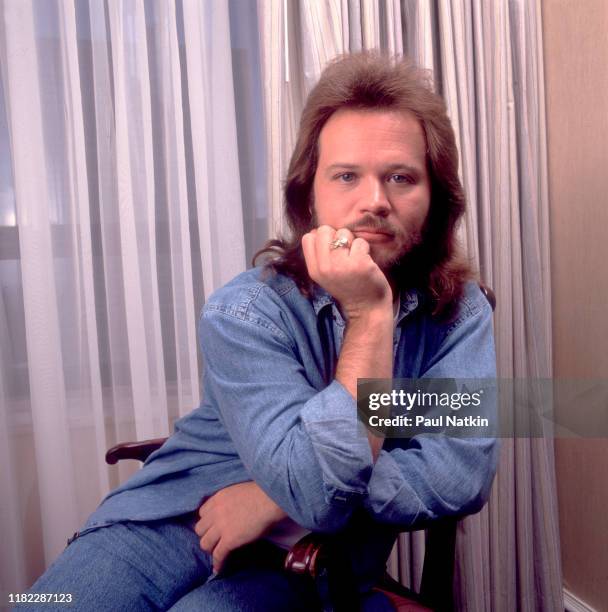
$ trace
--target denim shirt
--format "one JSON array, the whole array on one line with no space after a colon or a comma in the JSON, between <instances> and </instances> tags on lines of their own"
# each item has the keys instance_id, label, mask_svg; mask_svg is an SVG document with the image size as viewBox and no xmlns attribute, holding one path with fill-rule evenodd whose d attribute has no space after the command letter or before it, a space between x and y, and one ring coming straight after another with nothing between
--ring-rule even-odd
<instances>
[{"instance_id":1,"label":"denim shirt","mask_svg":"<svg viewBox=\"0 0 608 612\"><path fill-rule=\"evenodd\" d=\"M197 510L203 499L223 487L252 479L298 524L313 531L339 532L352 553L355 570L362 576L383 569L397 532L433 518L477 511L487 499L496 467L497 445L493 438L461 439L423 435L408 439L386 439L375 465L366 434L357 420L355 400L334 377L346 322L329 294L319 289L312 298L305 298L290 278L255 268L240 275L213 294L204 307L199 324L199 340L203 357L203 400L199 407L175 423L175 432L131 479L109 494L84 527L88 530L123 520L146 521L176 516ZM402 378L491 378L496 377L491 308L476 284L468 283L451 322L442 324L429 315L422 293L402 291L394 338L394 376ZM348 535L357 532L357 540Z\"/></svg>"}]
</instances>

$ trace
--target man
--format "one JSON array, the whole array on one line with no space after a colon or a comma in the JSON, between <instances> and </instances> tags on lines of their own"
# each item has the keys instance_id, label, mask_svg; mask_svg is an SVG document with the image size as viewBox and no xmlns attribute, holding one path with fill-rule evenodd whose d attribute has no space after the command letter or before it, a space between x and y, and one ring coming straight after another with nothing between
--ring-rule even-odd
<instances>
[{"instance_id":1,"label":"man","mask_svg":"<svg viewBox=\"0 0 608 612\"><path fill-rule=\"evenodd\" d=\"M62 556L34 586L32 591L73 593L73 603L83 609L128 609L315 610L321 602L311 585L280 570L285 548L309 530L335 533L343 547L365 609L373 609L369 589L382 573L398 530L432 518L478 511L487 498L496 466L496 445L492 439L431 436L386 440L372 432L362 435L356 416L356 387L358 378L484 378L496 376L490 307L457 254L454 228L464 209L453 133L443 105L414 67L370 54L347 55L329 66L308 98L286 183L286 214L292 231L288 239L271 241L263 253L271 256L265 266L245 272L214 294L203 308L199 332L204 361L202 406L176 423L176 432L136 475L106 498Z\"/></svg>"}]
</instances>

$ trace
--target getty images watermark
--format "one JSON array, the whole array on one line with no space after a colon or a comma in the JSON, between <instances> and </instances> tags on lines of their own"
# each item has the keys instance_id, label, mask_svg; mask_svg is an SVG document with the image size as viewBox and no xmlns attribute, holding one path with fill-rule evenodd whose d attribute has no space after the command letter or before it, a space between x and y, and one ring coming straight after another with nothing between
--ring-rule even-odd
<instances>
[{"instance_id":1,"label":"getty images watermark","mask_svg":"<svg viewBox=\"0 0 608 612\"><path fill-rule=\"evenodd\" d=\"M386 437L411 438L420 434L438 434L462 438L473 437L608 437L608 380L534 379L359 379L357 401L359 420L369 429Z\"/></svg>"},{"instance_id":2,"label":"getty images watermark","mask_svg":"<svg viewBox=\"0 0 608 612\"><path fill-rule=\"evenodd\" d=\"M370 414L368 418L369 425L373 427L411 426L440 427L446 426L467 427L489 427L489 418L476 415L456 415L455 411L470 407L481 407L484 389L470 393L459 392L449 393L425 392L418 388L415 392L392 389L389 393L373 392L369 394L367 405L370 411L375 411L383 407L392 407L396 409L403 409L409 413L414 410L432 410L438 407L448 408L454 413L440 414L431 417L429 412L414 414L399 414L389 417L382 417L378 414Z\"/></svg>"},{"instance_id":3,"label":"getty images watermark","mask_svg":"<svg viewBox=\"0 0 608 612\"><path fill-rule=\"evenodd\" d=\"M423 433L445 434L457 437L496 436L496 380L414 379L359 379L358 384L358 394L357 401L359 418L368 428L387 437L411 437Z\"/></svg>"}]
</instances>

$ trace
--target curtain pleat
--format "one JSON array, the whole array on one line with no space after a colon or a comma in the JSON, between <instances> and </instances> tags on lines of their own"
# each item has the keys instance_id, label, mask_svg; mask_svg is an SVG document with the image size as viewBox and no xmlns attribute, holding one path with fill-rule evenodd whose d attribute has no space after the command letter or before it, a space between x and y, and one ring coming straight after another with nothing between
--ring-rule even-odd
<instances>
[{"instance_id":1,"label":"curtain pleat","mask_svg":"<svg viewBox=\"0 0 608 612\"><path fill-rule=\"evenodd\" d=\"M82 88L77 60L78 54L77 45L76 17L73 4L61 4L59 8L59 37L62 42L61 50L67 113L74 120L66 124L66 141L71 143L66 155L67 185L70 193L69 202L74 222L71 226L73 243L76 250L73 260L74 276L77 280L76 311L81 314L77 327L79 351L83 354L78 363L82 369L79 378L83 382L71 403L89 407L95 424L95 450L98 455L102 455L105 449L104 420L98 344L94 282L94 270L90 212L88 200L89 186L86 164L86 148L84 136L84 122L80 92ZM110 485L107 470L98 462L96 472L100 488L108 489ZM86 512L86 508L80 508L80 515Z\"/></svg>"},{"instance_id":2,"label":"curtain pleat","mask_svg":"<svg viewBox=\"0 0 608 612\"><path fill-rule=\"evenodd\" d=\"M175 356L177 388L175 392L178 405L185 408L194 404L198 395L198 376L196 322L192 279L191 246L189 229L190 223L186 175L186 160L180 63L175 5L170 3L158 3L158 18L160 35L157 39L157 55L159 62L159 81L163 91L161 130L164 148L162 154L165 165L165 189L161 196L161 201L166 204L169 244L168 254L171 285L173 324L176 352ZM156 353L162 355L162 351Z\"/></svg>"},{"instance_id":3,"label":"curtain pleat","mask_svg":"<svg viewBox=\"0 0 608 612\"><path fill-rule=\"evenodd\" d=\"M285 102L284 83L289 83L289 79L285 74L285 34L287 29L284 24L285 0L257 0L260 35L260 51L262 68L264 112L266 135L266 145L267 171L266 184L271 212L268 222L269 235L273 236L285 232L286 227L282 209L282 181L287 172L287 159L285 141L290 135L293 140L293 134L284 134L284 117L292 111Z\"/></svg>"},{"instance_id":4,"label":"curtain pleat","mask_svg":"<svg viewBox=\"0 0 608 612\"><path fill-rule=\"evenodd\" d=\"M207 217L201 228L199 224L201 249L206 249L207 255L202 263L206 298L211 290L226 283L245 267L245 245L239 169L232 62L230 44L229 8L227 3L201 3L194 0L183 0L186 61L186 81L188 85L190 116L194 123L192 127L193 154L197 155L199 145L207 156L193 165L197 195L199 216Z\"/></svg>"},{"instance_id":5,"label":"curtain pleat","mask_svg":"<svg viewBox=\"0 0 608 612\"><path fill-rule=\"evenodd\" d=\"M130 385L135 422L135 436L144 439L154 437L155 430L160 424L154 418L150 418L149 407L154 406L151 386L152 376L150 369L151 344L147 331L148 316L144 308L144 296L142 289L151 280L148 262L150 246L144 220L137 205L142 197L149 198L152 194L145 192L146 184L136 171L134 157L139 156L140 144L137 135L141 133L137 119L129 113L129 106L141 100L142 105L150 102L143 100L138 80L129 78L129 68L136 74L147 74L147 56L127 50L125 30L140 21L144 3L134 5L134 13L130 19L126 19L120 3L108 3L107 8L111 42L114 94L116 183L117 187L118 241L121 257L121 291L124 296L124 319L126 330L126 349L128 362L138 366L130 368Z\"/></svg>"},{"instance_id":6,"label":"curtain pleat","mask_svg":"<svg viewBox=\"0 0 608 612\"><path fill-rule=\"evenodd\" d=\"M403 52L414 60L420 67L435 71L437 78L439 66L435 63L435 47L439 38L433 34L436 28L434 21L434 4L425 0L413 0L406 2L402 2L400 6L402 11L401 22L401 31L403 39Z\"/></svg>"}]
</instances>

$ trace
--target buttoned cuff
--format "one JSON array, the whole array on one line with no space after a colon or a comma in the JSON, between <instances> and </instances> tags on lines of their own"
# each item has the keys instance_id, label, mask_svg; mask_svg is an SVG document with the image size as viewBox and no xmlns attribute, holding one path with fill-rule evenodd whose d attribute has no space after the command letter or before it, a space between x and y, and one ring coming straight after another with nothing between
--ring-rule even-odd
<instances>
[{"instance_id":1,"label":"buttoned cuff","mask_svg":"<svg viewBox=\"0 0 608 612\"><path fill-rule=\"evenodd\" d=\"M371 451L365 428L358 420L355 400L339 381L335 380L305 405L301 412L301 419L311 441L315 455L321 469L326 499L328 503L348 505L361 500L367 494L367 487L372 471L373 463Z\"/></svg>"},{"instance_id":2,"label":"buttoned cuff","mask_svg":"<svg viewBox=\"0 0 608 612\"><path fill-rule=\"evenodd\" d=\"M398 464L389 452L381 450L373 469L368 488L368 494L363 504L364 508L374 516L381 516L384 522L399 524L405 527L413 524L417 519L423 506L422 502L414 490L406 481Z\"/></svg>"}]
</instances>

